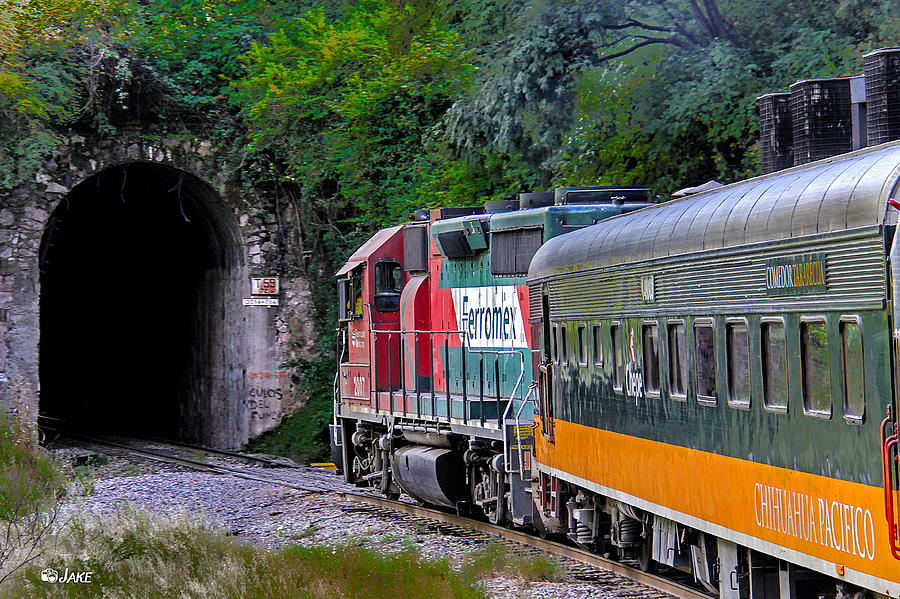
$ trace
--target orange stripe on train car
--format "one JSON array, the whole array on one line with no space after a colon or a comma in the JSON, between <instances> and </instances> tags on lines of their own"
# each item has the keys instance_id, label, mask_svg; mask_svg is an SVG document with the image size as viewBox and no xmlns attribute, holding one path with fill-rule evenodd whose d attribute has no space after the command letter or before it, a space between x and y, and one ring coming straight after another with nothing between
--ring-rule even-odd
<instances>
[{"instance_id":1,"label":"orange stripe on train car","mask_svg":"<svg viewBox=\"0 0 900 599\"><path fill-rule=\"evenodd\" d=\"M549 443L540 433L535 438L535 458L539 465L558 470L664 507L756 538L893 582L900 582L900 565L890 555L881 487L863 485L607 431L555 419L554 444Z\"/></svg>"}]
</instances>

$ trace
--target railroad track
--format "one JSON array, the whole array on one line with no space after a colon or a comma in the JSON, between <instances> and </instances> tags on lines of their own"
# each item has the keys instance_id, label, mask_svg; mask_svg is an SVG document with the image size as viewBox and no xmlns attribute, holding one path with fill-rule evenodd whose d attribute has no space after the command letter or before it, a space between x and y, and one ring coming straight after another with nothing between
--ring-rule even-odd
<instances>
[{"instance_id":1,"label":"railroad track","mask_svg":"<svg viewBox=\"0 0 900 599\"><path fill-rule=\"evenodd\" d=\"M70 437L89 444L117 449L126 453L166 463L177 464L208 473L233 476L294 489L310 493L332 493L360 504L359 511L379 512L385 510L435 524L444 533L462 537L469 531L522 545L533 551L553 555L568 562L570 574L577 580L602 580L605 574L610 572L680 599L710 599L712 595L676 580L655 574L646 573L626 563L615 561L580 549L504 527L411 503L390 500L379 495L341 490L325 485L301 484L275 476L267 475L226 464L217 464L160 450L137 446L123 441L100 437L69 435ZM268 468L308 469L304 467L241 453L218 450L201 446L171 442L153 438L137 439L171 447L177 452L179 448L244 460L256 464L263 464Z\"/></svg>"}]
</instances>

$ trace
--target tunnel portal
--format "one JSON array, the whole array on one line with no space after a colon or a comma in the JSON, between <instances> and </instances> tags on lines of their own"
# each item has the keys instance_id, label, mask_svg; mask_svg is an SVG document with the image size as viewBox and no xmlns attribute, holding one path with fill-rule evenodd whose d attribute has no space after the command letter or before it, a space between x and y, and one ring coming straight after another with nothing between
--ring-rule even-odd
<instances>
[{"instance_id":1,"label":"tunnel portal","mask_svg":"<svg viewBox=\"0 0 900 599\"><path fill-rule=\"evenodd\" d=\"M208 185L184 171L156 164L134 163L106 169L75 186L53 212L43 235L40 252L40 338L39 343L40 423L48 428L90 432L140 434L218 445L217 438L241 437L229 429L240 425L235 400L243 395L242 384L241 320L232 306L239 301L242 256L233 219Z\"/></svg>"}]
</instances>

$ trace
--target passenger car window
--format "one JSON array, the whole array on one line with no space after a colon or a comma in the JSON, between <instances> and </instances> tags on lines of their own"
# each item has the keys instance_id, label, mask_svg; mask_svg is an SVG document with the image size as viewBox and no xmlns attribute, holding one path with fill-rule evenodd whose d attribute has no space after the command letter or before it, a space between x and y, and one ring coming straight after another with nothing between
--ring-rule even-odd
<instances>
[{"instance_id":1,"label":"passenger car window","mask_svg":"<svg viewBox=\"0 0 900 599\"><path fill-rule=\"evenodd\" d=\"M613 388L618 391L622 391L624 378L624 351L621 327L618 323L610 325L610 337L612 349L612 370Z\"/></svg>"},{"instance_id":2,"label":"passenger car window","mask_svg":"<svg viewBox=\"0 0 900 599\"><path fill-rule=\"evenodd\" d=\"M780 321L762 321L761 326L761 342L763 385L763 396L765 408L772 411L786 412L788 407L788 385L787 358L784 323Z\"/></svg>"},{"instance_id":3,"label":"passenger car window","mask_svg":"<svg viewBox=\"0 0 900 599\"><path fill-rule=\"evenodd\" d=\"M643 351L644 387L645 392L650 393L658 393L660 389L660 377L658 325L654 323L652 324L644 324L642 328L642 347Z\"/></svg>"},{"instance_id":4,"label":"passenger car window","mask_svg":"<svg viewBox=\"0 0 900 599\"><path fill-rule=\"evenodd\" d=\"M558 350L558 326L554 324L552 335L552 359L554 362L558 362L559 355Z\"/></svg>"},{"instance_id":5,"label":"passenger car window","mask_svg":"<svg viewBox=\"0 0 900 599\"><path fill-rule=\"evenodd\" d=\"M568 364L568 348L567 325L562 325L559 327L560 337L561 358L563 364Z\"/></svg>"},{"instance_id":6,"label":"passenger car window","mask_svg":"<svg viewBox=\"0 0 900 599\"><path fill-rule=\"evenodd\" d=\"M716 400L716 364L715 331L711 324L697 324L694 328L696 365L696 376L698 400L710 402Z\"/></svg>"},{"instance_id":7,"label":"passenger car window","mask_svg":"<svg viewBox=\"0 0 900 599\"><path fill-rule=\"evenodd\" d=\"M585 350L585 343L586 325L579 325L578 330L578 361L581 366L586 366L587 360Z\"/></svg>"},{"instance_id":8,"label":"passenger car window","mask_svg":"<svg viewBox=\"0 0 900 599\"><path fill-rule=\"evenodd\" d=\"M801 370L802 394L805 413L820 417L827 418L831 417L832 405L830 366L828 352L827 323L823 320L817 321L802 321L800 325L801 353Z\"/></svg>"},{"instance_id":9,"label":"passenger car window","mask_svg":"<svg viewBox=\"0 0 900 599\"><path fill-rule=\"evenodd\" d=\"M727 371L728 377L728 403L733 406L740 407L750 407L750 373L749 362L750 358L748 330L746 321L726 323L726 340L728 355Z\"/></svg>"},{"instance_id":10,"label":"passenger car window","mask_svg":"<svg viewBox=\"0 0 900 599\"><path fill-rule=\"evenodd\" d=\"M843 391L843 414L846 419L859 422L863 420L865 409L864 378L864 368L861 333L859 322L855 320L841 320L840 325Z\"/></svg>"},{"instance_id":11,"label":"passenger car window","mask_svg":"<svg viewBox=\"0 0 900 599\"><path fill-rule=\"evenodd\" d=\"M668 355L669 377L669 392L673 399L686 400L688 370L686 336L686 331L684 323L668 323Z\"/></svg>"},{"instance_id":12,"label":"passenger car window","mask_svg":"<svg viewBox=\"0 0 900 599\"><path fill-rule=\"evenodd\" d=\"M602 367L603 365L603 352L601 330L602 332L601 325L595 325L593 328L593 360L595 365Z\"/></svg>"}]
</instances>

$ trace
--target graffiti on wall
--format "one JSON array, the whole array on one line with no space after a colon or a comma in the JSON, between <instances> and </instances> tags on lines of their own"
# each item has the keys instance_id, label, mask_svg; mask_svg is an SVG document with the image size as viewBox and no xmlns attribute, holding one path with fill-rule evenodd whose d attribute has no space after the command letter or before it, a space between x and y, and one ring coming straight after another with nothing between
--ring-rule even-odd
<instances>
[{"instance_id":1,"label":"graffiti on wall","mask_svg":"<svg viewBox=\"0 0 900 599\"><path fill-rule=\"evenodd\" d=\"M290 380L288 371L276 371L274 372L255 372L249 374L248 395L245 402L246 409L251 421L264 421L281 420L282 401L289 392Z\"/></svg>"}]
</instances>

